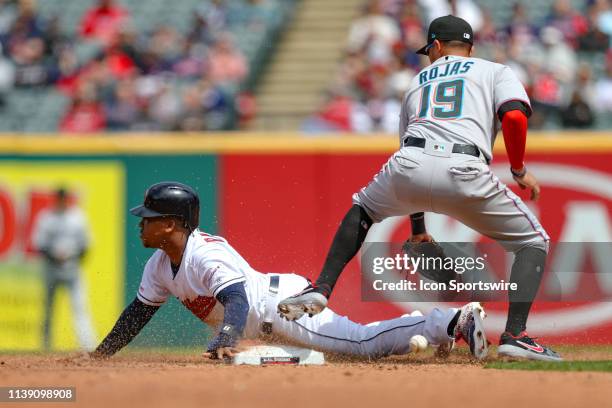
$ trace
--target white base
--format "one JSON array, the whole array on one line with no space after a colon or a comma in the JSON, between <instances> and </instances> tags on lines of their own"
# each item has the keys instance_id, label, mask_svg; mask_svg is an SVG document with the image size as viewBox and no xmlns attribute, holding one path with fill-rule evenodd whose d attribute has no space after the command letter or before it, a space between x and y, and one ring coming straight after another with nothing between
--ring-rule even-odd
<instances>
[{"instance_id":1,"label":"white base","mask_svg":"<svg viewBox=\"0 0 612 408\"><path fill-rule=\"evenodd\" d=\"M324 354L314 350L296 347L280 345L267 345L265 346L257 346L251 347L244 351L237 354L233 360L233 365L321 365L325 363Z\"/></svg>"}]
</instances>

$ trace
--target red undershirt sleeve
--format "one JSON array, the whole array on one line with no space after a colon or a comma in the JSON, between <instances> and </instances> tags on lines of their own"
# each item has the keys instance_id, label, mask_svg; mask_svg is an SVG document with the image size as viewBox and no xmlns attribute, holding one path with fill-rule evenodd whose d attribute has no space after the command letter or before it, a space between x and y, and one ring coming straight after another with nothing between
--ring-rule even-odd
<instances>
[{"instance_id":1,"label":"red undershirt sleeve","mask_svg":"<svg viewBox=\"0 0 612 408\"><path fill-rule=\"evenodd\" d=\"M512 110L505 113L502 119L502 130L506 149L510 163L512 168L516 170L522 169L524 165L524 159L526 143L527 127L527 117L521 110Z\"/></svg>"}]
</instances>

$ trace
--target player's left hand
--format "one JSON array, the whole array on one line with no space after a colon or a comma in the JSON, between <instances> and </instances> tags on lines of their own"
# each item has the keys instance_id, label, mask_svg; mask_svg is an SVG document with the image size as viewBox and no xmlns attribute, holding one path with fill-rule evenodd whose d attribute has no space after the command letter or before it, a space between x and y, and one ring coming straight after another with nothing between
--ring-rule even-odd
<instances>
[{"instance_id":1,"label":"player's left hand","mask_svg":"<svg viewBox=\"0 0 612 408\"><path fill-rule=\"evenodd\" d=\"M520 188L524 190L529 188L531 191L531 200L536 201L539 199L541 190L538 182L534 175L528 171L521 177L513 176L514 180L516 181Z\"/></svg>"},{"instance_id":2,"label":"player's left hand","mask_svg":"<svg viewBox=\"0 0 612 408\"><path fill-rule=\"evenodd\" d=\"M442 265L446 259L446 255L442 246L434 241L432 237L426 233L413 236L405 242L402 248L402 252L410 258L418 258L422 257L434 259L438 258L443 261L438 264ZM448 284L452 279L459 280L460 276L452 269L440 268L415 268L412 266L408 273L412 274L416 271L423 277L436 282ZM439 263L433 262L434 266Z\"/></svg>"},{"instance_id":3,"label":"player's left hand","mask_svg":"<svg viewBox=\"0 0 612 408\"><path fill-rule=\"evenodd\" d=\"M409 242L413 243L428 242L433 242L434 240L432 236L426 232L425 233L417 234L411 236L409 240Z\"/></svg>"}]
</instances>

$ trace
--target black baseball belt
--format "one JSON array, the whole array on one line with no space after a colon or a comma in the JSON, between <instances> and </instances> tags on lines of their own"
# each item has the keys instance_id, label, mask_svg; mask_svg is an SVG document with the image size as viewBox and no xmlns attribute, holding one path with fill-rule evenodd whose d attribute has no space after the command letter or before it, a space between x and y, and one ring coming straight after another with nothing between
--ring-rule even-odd
<instances>
[{"instance_id":1,"label":"black baseball belt","mask_svg":"<svg viewBox=\"0 0 612 408\"><path fill-rule=\"evenodd\" d=\"M459 144L453 144L452 153L457 153L471 155L479 158L481 153L479 148L475 145ZM403 147L412 147L425 148L426 143L426 139L408 136L403 139Z\"/></svg>"}]
</instances>

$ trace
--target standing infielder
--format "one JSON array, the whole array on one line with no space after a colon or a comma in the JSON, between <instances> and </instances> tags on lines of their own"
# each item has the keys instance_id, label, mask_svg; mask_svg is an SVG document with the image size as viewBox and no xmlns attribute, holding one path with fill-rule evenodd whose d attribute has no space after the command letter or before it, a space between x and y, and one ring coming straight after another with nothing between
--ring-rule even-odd
<instances>
[{"instance_id":1,"label":"standing infielder","mask_svg":"<svg viewBox=\"0 0 612 408\"><path fill-rule=\"evenodd\" d=\"M68 193L63 187L56 190L54 207L44 211L39 215L34 229L33 238L34 247L44 258L44 273L46 292L43 329L43 344L45 349L50 349L53 306L56 293L59 286L66 286L69 290L76 334L81 347L85 349L90 349L95 346L96 340L87 305L86 296L80 269L80 264L89 247L89 236L88 227L85 216L79 208L68 204Z\"/></svg>"},{"instance_id":2,"label":"standing infielder","mask_svg":"<svg viewBox=\"0 0 612 408\"><path fill-rule=\"evenodd\" d=\"M506 328L500 339L498 354L507 356L543 360L561 360L560 356L550 349L537 343L526 334L526 322L544 270L549 238L537 219L524 203L493 174L488 165L492 157L492 149L500 121L514 179L522 189L531 189L531 199L538 199L540 189L537 181L524 165L527 124L531 109L525 90L509 67L472 57L473 33L469 24L462 19L449 15L433 20L428 31L428 44L417 52L429 56L431 65L415 76L403 102L400 120L400 150L393 155L369 184L353 196L353 205L344 218L335 236L321 273L315 284L307 287L299 295L280 301L279 312L288 319L299 318L305 313L315 315L325 309L328 298L343 269L359 250L371 225L388 217L413 214L413 242L430 241L420 212L431 211L448 215L483 234L496 240L507 250L516 254L509 279L519 287L509 295L509 310Z\"/></svg>"},{"instance_id":3,"label":"standing infielder","mask_svg":"<svg viewBox=\"0 0 612 408\"><path fill-rule=\"evenodd\" d=\"M393 354L404 354L410 352L410 338L415 335L422 335L432 344L444 345L449 349L456 338L463 338L469 343L472 354L479 359L486 357L488 346L482 323L484 312L479 303L470 303L459 309L435 310L427 316L403 316L395 319L363 325L356 323L327 309L312 319L306 317L293 321L284 320L276 312L279 300L298 292L309 282L305 278L292 274L263 274L256 271L221 237L209 235L197 229L199 214L199 198L193 189L178 182L163 182L152 185L146 192L144 204L131 210L132 214L142 217L140 238L145 247L158 248L146 264L136 298L124 311L109 334L91 355L97 358L111 356L131 341L148 322L170 295L175 296L200 319L210 324L222 323L217 334L209 344L206 354L212 358L231 357L235 351L234 346L241 337L267 339L270 333L282 341L327 351L377 358Z\"/></svg>"}]
</instances>

